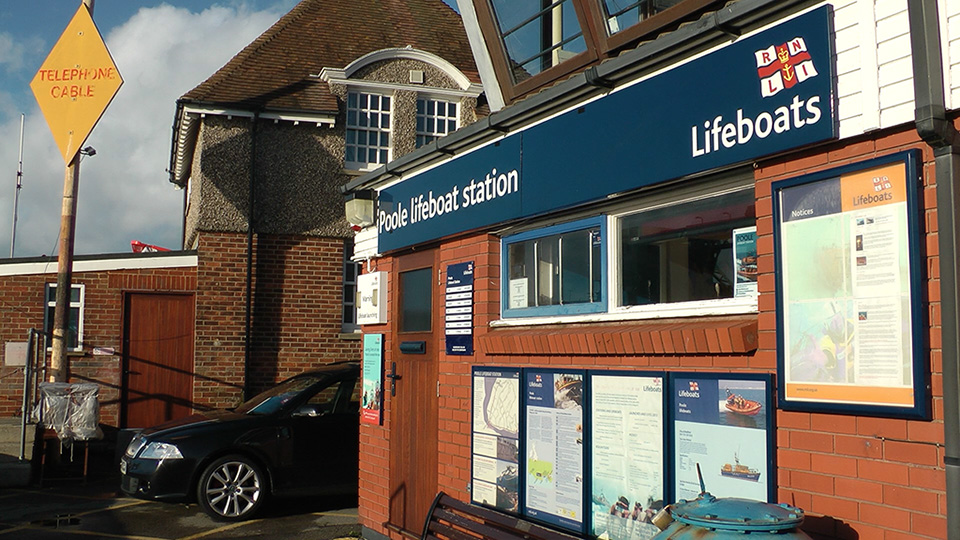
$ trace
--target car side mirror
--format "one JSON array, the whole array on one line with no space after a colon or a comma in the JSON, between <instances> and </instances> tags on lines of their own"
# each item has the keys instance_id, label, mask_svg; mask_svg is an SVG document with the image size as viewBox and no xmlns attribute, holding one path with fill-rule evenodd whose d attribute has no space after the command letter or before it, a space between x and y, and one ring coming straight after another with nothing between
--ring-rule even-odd
<instances>
[{"instance_id":1,"label":"car side mirror","mask_svg":"<svg viewBox=\"0 0 960 540\"><path fill-rule=\"evenodd\" d=\"M292 413L292 417L318 417L324 414L319 405L309 404L303 404Z\"/></svg>"}]
</instances>

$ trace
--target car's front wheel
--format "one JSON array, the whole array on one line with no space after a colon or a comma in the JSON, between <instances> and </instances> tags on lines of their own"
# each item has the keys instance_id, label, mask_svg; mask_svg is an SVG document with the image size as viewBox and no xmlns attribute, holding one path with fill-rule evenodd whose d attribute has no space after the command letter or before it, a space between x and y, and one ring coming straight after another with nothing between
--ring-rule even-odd
<instances>
[{"instance_id":1,"label":"car's front wheel","mask_svg":"<svg viewBox=\"0 0 960 540\"><path fill-rule=\"evenodd\" d=\"M204 470L197 487L197 498L202 510L215 519L222 521L237 521L251 518L259 511L265 502L267 491L266 478L260 466L245 456L237 455L228 455L213 462Z\"/></svg>"}]
</instances>

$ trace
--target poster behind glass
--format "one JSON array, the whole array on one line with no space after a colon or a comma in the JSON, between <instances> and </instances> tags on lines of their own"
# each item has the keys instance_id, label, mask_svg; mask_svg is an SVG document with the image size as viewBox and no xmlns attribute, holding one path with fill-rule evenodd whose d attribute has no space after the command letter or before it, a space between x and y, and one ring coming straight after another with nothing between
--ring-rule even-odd
<instances>
[{"instance_id":1,"label":"poster behind glass","mask_svg":"<svg viewBox=\"0 0 960 540\"><path fill-rule=\"evenodd\" d=\"M363 341L362 384L361 413L361 422L369 424L382 424L382 394L383 372L382 362L383 358L383 334L364 334Z\"/></svg>"},{"instance_id":2,"label":"poster behind glass","mask_svg":"<svg viewBox=\"0 0 960 540\"><path fill-rule=\"evenodd\" d=\"M775 500L773 435L775 431L773 425L771 380L769 375L741 375L731 376L707 373L687 374L679 373L671 376L670 382L674 459L674 499L694 500L701 492L698 465L706 491L717 497L735 497L770 502Z\"/></svg>"},{"instance_id":3,"label":"poster behind glass","mask_svg":"<svg viewBox=\"0 0 960 540\"><path fill-rule=\"evenodd\" d=\"M775 184L778 316L781 407L788 409L842 411L923 416L926 402L921 342L916 330L924 314L919 306L917 247L913 188L917 177L915 153L910 153Z\"/></svg>"},{"instance_id":4,"label":"poster behind glass","mask_svg":"<svg viewBox=\"0 0 960 540\"><path fill-rule=\"evenodd\" d=\"M664 380L661 373L648 376L613 372L589 372L591 484L591 535L607 540L649 540L661 531L652 523L652 518L664 505L664 425Z\"/></svg>"},{"instance_id":5,"label":"poster behind glass","mask_svg":"<svg viewBox=\"0 0 960 540\"><path fill-rule=\"evenodd\" d=\"M526 435L524 464L526 476L524 514L539 521L580 533L584 531L583 438L583 399L584 373L579 371L558 372L542 370L524 370L524 395Z\"/></svg>"},{"instance_id":6,"label":"poster behind glass","mask_svg":"<svg viewBox=\"0 0 960 540\"><path fill-rule=\"evenodd\" d=\"M472 501L512 513L519 513L519 469L520 373L517 369L473 367L472 440Z\"/></svg>"}]
</instances>

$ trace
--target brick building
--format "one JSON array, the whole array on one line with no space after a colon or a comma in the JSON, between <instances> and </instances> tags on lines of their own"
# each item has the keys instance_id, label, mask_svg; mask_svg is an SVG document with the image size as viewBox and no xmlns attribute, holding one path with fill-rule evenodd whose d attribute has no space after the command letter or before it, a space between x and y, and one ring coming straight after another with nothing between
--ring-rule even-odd
<instances>
[{"instance_id":1,"label":"brick building","mask_svg":"<svg viewBox=\"0 0 960 540\"><path fill-rule=\"evenodd\" d=\"M475 120L480 86L464 29L457 14L439 0L403 2L304 0L209 78L177 100L169 181L185 188L184 247L198 252L194 402L199 406L223 407L236 404L245 391L248 395L316 364L359 358L360 336L355 319L355 282L360 267L351 260L354 231L344 217L340 187L359 174L413 150L438 136Z\"/></svg>"},{"instance_id":2,"label":"brick building","mask_svg":"<svg viewBox=\"0 0 960 540\"><path fill-rule=\"evenodd\" d=\"M143 407L150 397L171 390L157 386L161 381L150 377L158 365L170 372L192 360L192 309L197 280L197 256L191 252L160 252L106 256L77 256L74 263L68 357L70 382L94 382L100 385L101 422L114 428L126 425L128 417L149 414ZM57 276L57 261L55 257L11 259L0 261L0 339L3 343L25 343L30 328L43 332L51 328ZM19 417L22 405L24 360L7 357L8 348L4 346L0 375L0 417ZM174 394L169 401L174 408L189 411L189 394ZM124 376L123 371L138 371L136 375Z\"/></svg>"},{"instance_id":3,"label":"brick building","mask_svg":"<svg viewBox=\"0 0 960 540\"><path fill-rule=\"evenodd\" d=\"M503 0L459 1L492 112L488 117L347 184L348 195L372 191L378 212L357 235L356 256L387 291L386 317L363 327L364 334L382 335L383 349L364 358L384 368L364 374L383 390L382 415L361 428L360 517L366 538L398 538L418 531L437 491L591 538L650 538L656 531L618 519L631 507L645 512L698 494L697 468L711 493L794 505L807 512L803 529L816 538L960 538L960 422L956 307L956 64L956 5L950 2L850 1L614 2L579 0L521 5Z\"/></svg>"},{"instance_id":4,"label":"brick building","mask_svg":"<svg viewBox=\"0 0 960 540\"><path fill-rule=\"evenodd\" d=\"M233 406L252 393L318 364L359 358L360 338L355 318L355 281L361 267L351 259L354 231L344 217L340 187L358 175L472 122L488 108L478 101L481 84L459 15L440 0L383 1L304 0L216 72L177 101L170 160L171 182L184 190L184 253L193 261L189 269L173 268L171 282L157 281L158 269L128 275L114 270L84 270L78 256L73 279L85 292L83 332L70 363L71 379L92 378L103 384L104 423L117 427L142 427L198 410ZM121 329L124 298L133 293L156 289L189 292L189 305L176 305L177 320L186 325L173 352L144 343L136 355L153 355L172 388L142 393L128 389L128 347ZM4 340L23 340L27 327L43 325L44 274L18 274L0 281L4 307L0 327ZM5 390L0 415L18 415L23 381L16 368L3 368L0 388ZM151 405L143 413L123 413L129 403ZM10 261L11 273L26 262ZM100 356L108 348L117 354Z\"/></svg>"}]
</instances>

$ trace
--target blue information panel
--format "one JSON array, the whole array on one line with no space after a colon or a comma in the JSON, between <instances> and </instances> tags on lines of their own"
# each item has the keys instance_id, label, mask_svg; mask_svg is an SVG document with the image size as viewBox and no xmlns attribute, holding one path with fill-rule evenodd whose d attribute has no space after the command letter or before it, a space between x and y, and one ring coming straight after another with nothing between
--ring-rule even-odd
<instances>
[{"instance_id":1,"label":"blue information panel","mask_svg":"<svg viewBox=\"0 0 960 540\"><path fill-rule=\"evenodd\" d=\"M445 295L445 324L446 354L451 355L473 355L473 299L474 265L473 261L449 265L447 269L447 277Z\"/></svg>"},{"instance_id":2,"label":"blue information panel","mask_svg":"<svg viewBox=\"0 0 960 540\"><path fill-rule=\"evenodd\" d=\"M525 370L524 374L525 452L525 465L526 477L524 514L540 521L580 533L585 529L584 511L583 390L585 374L581 371L568 371L562 372L534 370Z\"/></svg>"},{"instance_id":3,"label":"blue information panel","mask_svg":"<svg viewBox=\"0 0 960 540\"><path fill-rule=\"evenodd\" d=\"M925 352L925 307L923 302L921 225L918 204L922 162L920 151L911 151L773 183L774 240L777 286L779 404L782 409L925 418L929 417L928 356Z\"/></svg>"},{"instance_id":4,"label":"blue information panel","mask_svg":"<svg viewBox=\"0 0 960 540\"><path fill-rule=\"evenodd\" d=\"M472 501L512 513L520 513L520 369L488 367L473 367L472 436Z\"/></svg>"},{"instance_id":5,"label":"blue information panel","mask_svg":"<svg viewBox=\"0 0 960 540\"><path fill-rule=\"evenodd\" d=\"M671 408L674 456L675 499L694 500L701 491L701 477L704 489L717 497L736 497L773 503L776 489L773 443L773 407L771 378L768 374L755 375L747 374L727 375L704 373L671 374Z\"/></svg>"}]
</instances>

